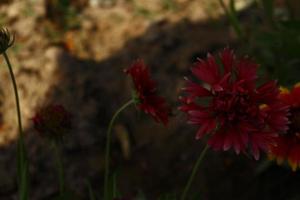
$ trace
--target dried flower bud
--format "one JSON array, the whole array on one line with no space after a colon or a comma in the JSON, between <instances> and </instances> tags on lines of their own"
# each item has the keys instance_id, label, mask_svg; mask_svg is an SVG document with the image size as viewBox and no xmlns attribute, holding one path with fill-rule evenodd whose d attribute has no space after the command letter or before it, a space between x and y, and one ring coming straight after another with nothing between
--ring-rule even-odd
<instances>
[{"instance_id":1,"label":"dried flower bud","mask_svg":"<svg viewBox=\"0 0 300 200\"><path fill-rule=\"evenodd\" d=\"M49 105L45 107L40 109L35 115L32 119L34 124L34 128L43 136L52 139L60 140L62 137L70 132L72 124L71 121L71 114L61 105Z\"/></svg>"},{"instance_id":2,"label":"dried flower bud","mask_svg":"<svg viewBox=\"0 0 300 200\"><path fill-rule=\"evenodd\" d=\"M5 28L0 28L0 54L3 54L7 49L13 45L15 37L9 33L11 32L7 31L9 30Z\"/></svg>"}]
</instances>

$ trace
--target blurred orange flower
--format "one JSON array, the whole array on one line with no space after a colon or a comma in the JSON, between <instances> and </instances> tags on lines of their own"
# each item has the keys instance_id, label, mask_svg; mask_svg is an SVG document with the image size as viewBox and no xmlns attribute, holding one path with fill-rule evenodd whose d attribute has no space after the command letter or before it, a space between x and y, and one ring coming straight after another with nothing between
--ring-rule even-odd
<instances>
[{"instance_id":1,"label":"blurred orange flower","mask_svg":"<svg viewBox=\"0 0 300 200\"><path fill-rule=\"evenodd\" d=\"M289 128L286 134L279 135L276 139L276 145L271 147L270 151L271 157L277 160L278 164L281 164L286 159L294 171L300 166L300 83L297 83L290 91L286 88L282 88L279 96L281 100L285 103L290 106L290 114L289 119L291 123L289 124Z\"/></svg>"}]
</instances>

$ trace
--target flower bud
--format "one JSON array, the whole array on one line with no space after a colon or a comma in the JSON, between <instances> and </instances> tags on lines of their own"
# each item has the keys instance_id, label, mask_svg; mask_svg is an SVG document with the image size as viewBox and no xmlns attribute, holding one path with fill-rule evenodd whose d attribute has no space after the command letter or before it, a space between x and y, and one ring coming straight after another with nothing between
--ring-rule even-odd
<instances>
[{"instance_id":1,"label":"flower bud","mask_svg":"<svg viewBox=\"0 0 300 200\"><path fill-rule=\"evenodd\" d=\"M14 41L14 39L15 39L13 35L11 35L7 28L1 28L0 31L0 54L3 54L7 49L13 45Z\"/></svg>"}]
</instances>

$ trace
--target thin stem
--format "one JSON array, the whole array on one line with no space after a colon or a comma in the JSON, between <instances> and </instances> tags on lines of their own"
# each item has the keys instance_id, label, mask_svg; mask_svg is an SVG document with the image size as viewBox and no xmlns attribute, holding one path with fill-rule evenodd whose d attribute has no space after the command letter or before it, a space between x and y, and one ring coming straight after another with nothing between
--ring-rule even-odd
<instances>
[{"instance_id":1,"label":"thin stem","mask_svg":"<svg viewBox=\"0 0 300 200\"><path fill-rule=\"evenodd\" d=\"M20 193L20 200L26 200L27 198L28 193L27 174L27 170L28 170L26 154L25 149L24 139L22 126L21 115L20 103L18 93L17 86L15 78L13 71L12 66L9 60L8 55L4 51L3 55L8 67L13 86L15 97L17 112L17 116L19 131L18 147L18 170Z\"/></svg>"},{"instance_id":2,"label":"thin stem","mask_svg":"<svg viewBox=\"0 0 300 200\"><path fill-rule=\"evenodd\" d=\"M17 113L19 128L20 136L23 137L22 123L21 118L21 114L20 103L18 93L17 86L14 74L8 57L5 51L3 54L3 55L8 66L9 70L9 71L13 85L13 89L14 89L16 105L17 109Z\"/></svg>"},{"instance_id":3,"label":"thin stem","mask_svg":"<svg viewBox=\"0 0 300 200\"><path fill-rule=\"evenodd\" d=\"M62 197L64 196L65 188L65 176L63 163L62 158L62 153L59 145L57 141L54 141L54 146L56 157L56 162L58 174L60 190L60 197Z\"/></svg>"},{"instance_id":4,"label":"thin stem","mask_svg":"<svg viewBox=\"0 0 300 200\"><path fill-rule=\"evenodd\" d=\"M231 0L229 8L227 8L227 7L223 0L219 0L219 2L221 6L228 18L237 35L239 38L239 39L243 40L245 35L244 34L241 27L237 17L237 15L234 4L234 1Z\"/></svg>"},{"instance_id":5,"label":"thin stem","mask_svg":"<svg viewBox=\"0 0 300 200\"><path fill-rule=\"evenodd\" d=\"M109 123L109 124L106 137L106 146L105 163L105 171L104 188L104 200L108 200L109 194L108 195L109 186L108 188L109 170L110 152L111 134L113 125L115 121L118 116L123 110L129 106L134 103L134 100L132 99L126 103L116 111Z\"/></svg>"},{"instance_id":6,"label":"thin stem","mask_svg":"<svg viewBox=\"0 0 300 200\"><path fill-rule=\"evenodd\" d=\"M202 151L200 155L193 168L192 172L186 185L182 194L181 199L181 200L185 200L186 198L186 196L194 179L198 169L204 157L205 156L208 149L208 145L206 145L204 149Z\"/></svg>"}]
</instances>

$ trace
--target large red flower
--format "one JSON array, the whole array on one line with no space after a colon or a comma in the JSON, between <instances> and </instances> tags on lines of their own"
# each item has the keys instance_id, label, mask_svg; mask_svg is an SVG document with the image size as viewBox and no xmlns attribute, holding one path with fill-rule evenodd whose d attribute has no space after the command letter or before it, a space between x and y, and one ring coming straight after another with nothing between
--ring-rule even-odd
<instances>
[{"instance_id":1,"label":"large red flower","mask_svg":"<svg viewBox=\"0 0 300 200\"><path fill-rule=\"evenodd\" d=\"M157 122L161 122L166 125L168 122L169 107L167 105L165 101L162 97L158 96L156 92L156 83L151 79L150 75L149 70L142 60L138 60L133 63L131 67L125 70L127 74L131 75L135 88L136 101L140 110L144 111L146 113L151 115Z\"/></svg>"},{"instance_id":2,"label":"large red flower","mask_svg":"<svg viewBox=\"0 0 300 200\"><path fill-rule=\"evenodd\" d=\"M215 150L226 150L233 148L238 155L241 152L245 152L249 146L255 159L259 159L260 150L266 151L271 143L273 143L278 131L286 131L288 121L287 117L288 107L279 101L278 96L279 91L275 81L270 81L256 88L257 72L258 65L246 58L236 59L232 51L228 49L224 49L220 54L219 58L221 63L217 64L216 58L209 54L206 61L200 60L193 66L191 70L196 79L203 81L203 85L191 80L186 79L186 87L182 89L186 92L186 96L180 98L182 105L180 109L188 114L188 123L200 126L196 135L196 139L201 139L206 133L210 135L208 143Z\"/></svg>"},{"instance_id":3,"label":"large red flower","mask_svg":"<svg viewBox=\"0 0 300 200\"><path fill-rule=\"evenodd\" d=\"M300 165L300 83L297 83L290 92L287 88L282 88L279 96L281 100L285 103L290 106L290 114L289 118L291 123L289 124L289 128L286 134L281 134L276 140L276 145L271 147L270 150L271 156L275 158L280 165L284 160L288 161L293 170L296 170Z\"/></svg>"}]
</instances>

